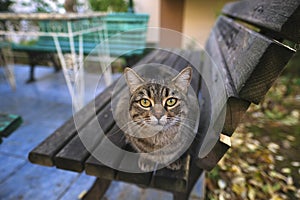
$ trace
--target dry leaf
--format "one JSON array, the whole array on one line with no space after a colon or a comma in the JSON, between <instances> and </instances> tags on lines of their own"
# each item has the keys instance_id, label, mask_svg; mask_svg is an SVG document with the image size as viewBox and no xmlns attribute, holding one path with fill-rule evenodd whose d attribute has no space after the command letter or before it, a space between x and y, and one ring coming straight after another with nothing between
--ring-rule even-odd
<instances>
[{"instance_id":1,"label":"dry leaf","mask_svg":"<svg viewBox=\"0 0 300 200\"><path fill-rule=\"evenodd\" d=\"M291 173L291 169L289 168L282 168L281 171L282 173L289 174Z\"/></svg>"},{"instance_id":2,"label":"dry leaf","mask_svg":"<svg viewBox=\"0 0 300 200\"><path fill-rule=\"evenodd\" d=\"M292 163L291 161L291 165L294 167L300 167L300 162L293 161Z\"/></svg>"}]
</instances>

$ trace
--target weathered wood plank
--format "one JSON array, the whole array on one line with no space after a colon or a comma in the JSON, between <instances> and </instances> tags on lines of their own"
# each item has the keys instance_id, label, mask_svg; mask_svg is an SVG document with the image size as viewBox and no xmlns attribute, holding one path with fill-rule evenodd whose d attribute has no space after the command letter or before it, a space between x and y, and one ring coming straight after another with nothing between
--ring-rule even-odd
<instances>
[{"instance_id":1,"label":"weathered wood plank","mask_svg":"<svg viewBox=\"0 0 300 200\"><path fill-rule=\"evenodd\" d=\"M190 154L189 156L188 154L183 156L182 161L182 169L174 171L166 168L161 169L155 172L153 178L151 185L153 187L165 190L171 191L182 192L186 192L188 185L189 172L191 159Z\"/></svg>"},{"instance_id":2,"label":"weathered wood plank","mask_svg":"<svg viewBox=\"0 0 300 200\"><path fill-rule=\"evenodd\" d=\"M109 187L111 183L111 180L106 180L97 178L93 185L89 190L83 197L82 200L91 200L102 199L102 198Z\"/></svg>"},{"instance_id":3,"label":"weathered wood plank","mask_svg":"<svg viewBox=\"0 0 300 200\"><path fill-rule=\"evenodd\" d=\"M184 163L184 167L180 170L172 172L166 168L159 170L153 174L152 181L152 186L158 188L168 190L172 189L178 192L182 192L186 190L188 184L189 166L190 158L185 158ZM189 65L193 67L193 78L191 82L191 85L196 94L198 94L200 86L200 76L198 71L194 68L200 68L200 66L196 66L201 64L201 51L184 51L178 52L178 57L173 65L173 68L179 71L183 69Z\"/></svg>"},{"instance_id":4,"label":"weathered wood plank","mask_svg":"<svg viewBox=\"0 0 300 200\"><path fill-rule=\"evenodd\" d=\"M228 136L231 136L234 132L238 125L243 119L244 115L245 117L246 112L250 105L250 102L237 98L233 97L229 97L229 98L226 104L226 113L224 125L222 131L222 133Z\"/></svg>"},{"instance_id":5,"label":"weathered wood plank","mask_svg":"<svg viewBox=\"0 0 300 200\"><path fill-rule=\"evenodd\" d=\"M110 154L111 150L110 148L109 150L109 143L111 142L117 146L121 148L125 146L126 144L123 131L116 125L106 134L106 137L100 142L98 146L93 152L91 156L86 160L85 165L85 170L87 174L99 177L100 178L112 180L115 178L115 170L110 166L115 166L115 168L117 168L122 159L123 155L122 151L119 154L112 158ZM97 155L103 155L101 154L105 154L106 157L111 159L106 159L106 166L97 159Z\"/></svg>"},{"instance_id":6,"label":"weathered wood plank","mask_svg":"<svg viewBox=\"0 0 300 200\"><path fill-rule=\"evenodd\" d=\"M265 37L262 35L246 28L228 18L221 16L216 23L214 30L219 43L220 48L227 65L234 84L235 89L239 93L239 97L254 103L259 103L283 69L284 67L295 52L294 50L275 41Z\"/></svg>"},{"instance_id":7,"label":"weathered wood plank","mask_svg":"<svg viewBox=\"0 0 300 200\"><path fill-rule=\"evenodd\" d=\"M300 43L300 0L284 0L286 1L278 0L274 0L270 1L264 0L244 0L236 2L229 3L223 8L222 12L227 15L234 18L242 20L253 25L257 26L262 29L263 32L269 35L275 35L275 37L292 40L297 43Z\"/></svg>"},{"instance_id":8,"label":"weathered wood plank","mask_svg":"<svg viewBox=\"0 0 300 200\"><path fill-rule=\"evenodd\" d=\"M219 72L221 76L224 83L224 87L226 94L226 98L222 100L225 102L220 104L226 106L226 114L224 122L224 126L222 130L220 130L222 133L231 136L238 124L241 120L248 107L250 104L250 102L240 99L235 87L224 58L219 46L214 30L210 35L205 47L206 51L210 57L210 59L213 59L216 68ZM204 89L203 97L205 100L205 109L207 106L211 107L211 99L218 99L222 98L218 92L215 92L208 94L204 92L209 92ZM208 68L212 68L211 62L205 62L206 65L204 67ZM214 73L212 72L208 78L212 81ZM216 108L219 109L217 112L221 112L223 108ZM209 118L204 115L205 121ZM218 88L215 89L218 90ZM205 83L208 84L210 83Z\"/></svg>"},{"instance_id":9,"label":"weathered wood plank","mask_svg":"<svg viewBox=\"0 0 300 200\"><path fill-rule=\"evenodd\" d=\"M87 160L85 165L86 169L86 173L89 174L94 175L101 178L112 179L116 176L113 174L115 173L113 169L100 163L95 157L91 156L89 156L91 157ZM149 54L145 59L143 59L134 66L136 66L145 64L150 63L160 63L167 58L167 55L165 54L163 50L156 50ZM116 126L108 133L108 137L110 141L115 141L120 148L124 145L122 140L122 144L119 144L121 139L120 140L120 136L124 136L121 130ZM99 145L92 154L102 153L100 151L104 150L100 147L104 145L108 142L107 138L104 138ZM110 166L116 166L121 162L123 155L118 155L119 159L112 161L113 163L110 164ZM107 152L109 152L109 149L107 149Z\"/></svg>"},{"instance_id":10,"label":"weathered wood plank","mask_svg":"<svg viewBox=\"0 0 300 200\"><path fill-rule=\"evenodd\" d=\"M216 144L213 148L209 153L208 155L201 159L196 159L196 163L199 168L210 171L211 170L216 166L219 161L224 155L231 146L230 137L221 134L219 139Z\"/></svg>"},{"instance_id":11,"label":"weathered wood plank","mask_svg":"<svg viewBox=\"0 0 300 200\"><path fill-rule=\"evenodd\" d=\"M76 136L72 138L70 142L65 145L55 157L55 164L57 168L69 170L78 172L82 172L84 169L84 161L89 157L89 151L95 148L101 140L103 135L97 132L99 124L105 134L114 124L113 115L111 109L111 105L108 101L108 104L101 110L99 114L84 126ZM89 149L86 148L85 144L89 144ZM84 140L84 143L81 141Z\"/></svg>"},{"instance_id":12,"label":"weathered wood plank","mask_svg":"<svg viewBox=\"0 0 300 200\"><path fill-rule=\"evenodd\" d=\"M54 166L54 156L75 136L77 132L77 128L81 128L88 122L89 122L94 115L94 109L97 108L96 112L102 109L111 98L111 94L116 83L116 82L110 86L102 93L95 98L95 101L92 101L86 106L72 117L63 125L59 128L39 145L29 153L29 160L33 163L48 166ZM145 59L147 62L153 59L155 59L159 52L153 51L146 56ZM75 125L74 122L74 118L76 118L76 122L80 122ZM145 61L141 61L138 63L140 64Z\"/></svg>"},{"instance_id":13,"label":"weathered wood plank","mask_svg":"<svg viewBox=\"0 0 300 200\"><path fill-rule=\"evenodd\" d=\"M226 114L223 128L221 132L226 135L231 136L240 121L251 103L247 100L257 103L261 100L292 55L293 50L243 27L231 20L224 17L220 17L215 28L211 34L206 46L206 50L214 59L215 63L220 69L225 86L227 98L223 99L224 104L219 104L226 106L218 108L220 113L226 107ZM214 86L206 86L203 90L204 106L207 110L201 115L202 119L201 124L207 124L211 118L212 112L216 112L206 107L211 107L211 101L217 98L213 95L221 95L217 93L208 94L208 88ZM214 150L219 150L220 143L219 142L213 146L209 154L203 158L204 154L200 152L197 164L201 163L201 167L206 166L214 167L212 165L217 163L217 161ZM225 153L228 149L224 147L223 151L219 151L218 158L222 158L221 152ZM207 132L208 125L203 125L201 131ZM219 115L214 123L220 123L221 117ZM204 139L202 144L206 146L209 142Z\"/></svg>"},{"instance_id":14,"label":"weathered wood plank","mask_svg":"<svg viewBox=\"0 0 300 200\"><path fill-rule=\"evenodd\" d=\"M192 51L189 60L189 65L193 68L193 72L192 76L191 85L194 90L198 96L199 89L200 91L201 83L201 76L200 71L201 73L201 67L203 67L203 63L202 56L203 52L199 50L200 51L196 50L197 51Z\"/></svg>"},{"instance_id":15,"label":"weathered wood plank","mask_svg":"<svg viewBox=\"0 0 300 200\"><path fill-rule=\"evenodd\" d=\"M201 163L201 167L208 165L212 168L211 163L215 163L215 157L211 156L215 149L219 149L220 142L217 142L217 136L221 132L226 135L231 136L245 113L251 102L239 99L238 94L235 88L226 63L220 48L214 30L210 35L205 47L206 51L209 56L205 55L203 68L213 70L206 72L202 72L207 76L202 79L201 89L203 102L200 119L200 124L198 132L199 136L201 142L196 150L198 153L197 163ZM205 138L206 134L210 134L209 125L210 122L218 124L219 122L220 130L212 130L216 136L216 144L210 143L211 141L207 138ZM220 78L225 87L217 88L212 87L218 87L218 84L209 84L212 82L219 81ZM215 98L224 102L212 106L212 102L216 101ZM206 151L204 153L200 152L202 145L210 145L210 146L205 147ZM225 89L226 97L219 91ZM212 122L212 111L216 119ZM209 93L208 88L210 86L210 91L214 91ZM224 115L224 109L226 109L226 115ZM217 69L217 72L212 71ZM208 154L207 157L202 157ZM217 79L214 77L220 77ZM227 151L223 151L224 154Z\"/></svg>"},{"instance_id":16,"label":"weathered wood plank","mask_svg":"<svg viewBox=\"0 0 300 200\"><path fill-rule=\"evenodd\" d=\"M88 105L84 107L77 113L75 114L76 120L81 123L78 123L75 127L74 118L72 117L39 145L29 153L29 158L30 162L37 164L48 166L54 166L54 157L64 146L66 144L75 136L77 132L77 128L81 128L92 118L94 114L92 111L97 108L96 112L102 109L107 103L110 99L112 90L114 87L115 83L108 87L107 91L111 91L109 92L104 92L100 94L100 95L96 97L95 101L91 101Z\"/></svg>"}]
</instances>

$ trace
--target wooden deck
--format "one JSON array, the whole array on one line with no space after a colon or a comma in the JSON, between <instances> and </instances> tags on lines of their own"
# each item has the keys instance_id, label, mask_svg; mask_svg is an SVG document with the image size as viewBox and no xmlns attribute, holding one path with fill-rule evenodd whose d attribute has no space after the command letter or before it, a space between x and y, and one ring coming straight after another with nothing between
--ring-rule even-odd
<instances>
[{"instance_id":1,"label":"wooden deck","mask_svg":"<svg viewBox=\"0 0 300 200\"><path fill-rule=\"evenodd\" d=\"M29 163L27 157L29 152L69 118L72 114L72 109L71 100L62 73L52 73L52 68L36 68L36 74L37 82L30 84L25 84L29 68L17 66L15 70L17 85L17 89L15 92L11 90L8 84L3 77L2 69L0 69L0 111L21 115L24 121L21 127L8 137L4 139L0 147L0 199L16 200L19 199L31 199L76 200L81 193L89 188L95 179L84 174L80 174L52 168L40 166ZM138 199L147 199L165 200L172 199L172 194L152 189L141 189L136 186L114 181L105 196L107 200ZM199 180L191 196L191 199L200 199L201 196L200 191L203 186ZM97 81L97 77L91 74L87 74L87 80L92 82Z\"/></svg>"}]
</instances>

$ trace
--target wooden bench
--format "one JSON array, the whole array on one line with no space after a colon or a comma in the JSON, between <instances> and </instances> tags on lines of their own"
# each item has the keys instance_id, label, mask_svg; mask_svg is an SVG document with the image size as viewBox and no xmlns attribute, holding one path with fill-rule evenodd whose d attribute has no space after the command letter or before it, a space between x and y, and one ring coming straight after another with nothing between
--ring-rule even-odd
<instances>
[{"instance_id":1,"label":"wooden bench","mask_svg":"<svg viewBox=\"0 0 300 200\"><path fill-rule=\"evenodd\" d=\"M146 46L146 42L147 26L149 18L149 15L145 14L121 13L111 13L101 19L106 23L106 30L108 41L110 56L115 57L119 57L121 56L127 59L135 56L142 55ZM60 64L55 58L54 54L57 52L53 38L50 36L40 36L37 41L32 44L19 44L13 43L11 48L15 51L19 51L26 52L29 58L30 70L30 76L28 82L34 81L34 67L42 60L47 60L51 61L56 71L60 70ZM83 51L84 55L90 55L100 42L99 33L94 32L83 35ZM71 53L69 38L63 37L58 37L62 52L67 53ZM40 21L38 24L42 31L47 29L47 27L51 21ZM79 37L74 37L75 52L79 53ZM73 26L87 26L83 20L82 24L76 24ZM104 40L106 38L100 38Z\"/></svg>"},{"instance_id":2,"label":"wooden bench","mask_svg":"<svg viewBox=\"0 0 300 200\"><path fill-rule=\"evenodd\" d=\"M85 195L84 199L99 199L105 192L112 180L118 180L148 187L156 188L172 192L175 199L187 199L194 185L204 170L210 170L215 167L218 162L230 147L230 136L234 133L235 129L251 103L259 103L296 51L282 43L287 39L298 45L300 41L300 2L296 0L288 0L284 2L277 0L262 1L256 0L245 0L225 5L223 9L223 15L219 17L212 31L205 47L206 52L212 57L221 75L221 79L214 70L203 78L197 73L195 69L200 69L204 72L206 68L213 69L212 64L203 51L175 50L171 51L166 49L154 50L135 65L151 63L157 63L169 66L178 71L191 64L194 70L191 86L199 96L201 104L201 112L199 125L196 137L184 159L184 164L181 170L173 171L164 168L154 172L134 174L116 170L104 165L91 155L82 143L77 130L83 130L87 133L92 131L95 123L99 123L107 137L101 138L92 138L94 145L93 151L97 152L108 139L115 143L121 148L126 148L126 144L122 136L122 132L115 123L112 114L110 100L115 84L113 84L80 111L71 118L38 146L29 153L29 160L33 163L48 166L54 166L58 168L78 172L85 172L90 175L98 177L90 191ZM215 124L220 123L219 116L224 107L226 108L225 122L219 134L219 139L210 151L205 155L199 150L206 145L205 138L210 120L214 114ZM212 107L213 101L219 99L220 95L216 86L219 81L226 87L226 98L219 103L220 107ZM111 161L121 165L125 158L120 155L120 159ZM75 126L74 118L80 119L80 123ZM94 107L96 112L96 118L93 118L94 112Z\"/></svg>"}]
</instances>

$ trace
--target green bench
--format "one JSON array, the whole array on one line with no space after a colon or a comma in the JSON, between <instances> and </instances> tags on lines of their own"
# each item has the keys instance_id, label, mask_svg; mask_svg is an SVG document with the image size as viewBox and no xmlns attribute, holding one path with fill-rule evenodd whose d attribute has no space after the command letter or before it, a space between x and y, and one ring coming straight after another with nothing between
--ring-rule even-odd
<instances>
[{"instance_id":1,"label":"green bench","mask_svg":"<svg viewBox=\"0 0 300 200\"><path fill-rule=\"evenodd\" d=\"M282 43L286 39L298 44L300 40L300 2L296 0L287 0L283 3L279 0L245 0L227 4L222 11L223 15L219 17L210 35L204 50L211 56L222 77L216 75L214 70L206 76L202 77L195 69L213 69L211 61L204 56L203 52L186 50L173 50L159 49L152 52L139 61L138 65L147 65L147 70L151 71L151 64L160 64L168 66L177 71L181 70L188 65L194 68L191 85L197 95L199 93L199 104L201 112L197 134L188 152L184 155L183 167L177 171L171 171L165 168L152 172L138 174L114 169L105 165L95 158L93 153L106 153L110 155L110 149L102 150L103 145L110 141L119 147L126 149L126 143L122 131L118 126L113 117L111 104L112 92L116 88L114 83L83 108L33 150L29 153L29 160L33 163L46 166L54 166L60 169L68 170L86 174L97 177L96 182L83 199L101 199L112 180L123 181L146 187L150 187L172 192L176 200L188 199L191 191L204 170L212 170L230 147L230 138L251 103L257 104L262 100L269 89L296 51ZM219 123L220 111L226 108L225 122L222 126L220 131L214 130L219 137L216 143L211 142L212 148L206 155L199 150L207 144L205 140L211 119L215 119L214 124ZM122 153L118 158L111 158L111 162L121 167L126 159ZM221 82L226 88L226 98L220 98L220 88L215 87ZM99 123L102 128L106 137L101 137L94 131ZM82 135L92 144L92 149L87 149L81 139ZM219 108L212 107L213 102L221 100ZM79 123L75 124L74 119L79 119Z\"/></svg>"},{"instance_id":2,"label":"green bench","mask_svg":"<svg viewBox=\"0 0 300 200\"><path fill-rule=\"evenodd\" d=\"M106 29L110 56L115 57L124 57L128 59L133 56L143 54L146 44L147 25L149 17L147 14L117 13L112 13L102 18L106 24ZM57 51L52 36L40 36L35 43L28 45L12 43L12 47L13 51L19 51L26 52L28 55L31 68L29 82L34 81L34 67L38 64L40 60L47 60L51 61L56 71L60 69L60 65L55 58L54 55ZM88 55L93 52L99 43L99 33L95 32L83 34L83 54ZM59 37L58 39L63 53L71 53L69 38L65 37ZM38 24L41 29L47 31L47 27L52 21L43 21ZM75 52L79 53L79 37L75 35L74 39ZM87 26L88 21L83 21L82 24L73 24L73 26ZM63 28L68 29L65 27L60 27Z\"/></svg>"},{"instance_id":3,"label":"green bench","mask_svg":"<svg viewBox=\"0 0 300 200\"><path fill-rule=\"evenodd\" d=\"M21 117L17 115L4 113L0 113L0 143L2 142L2 138L5 137L7 137L21 125L23 121Z\"/></svg>"}]
</instances>

